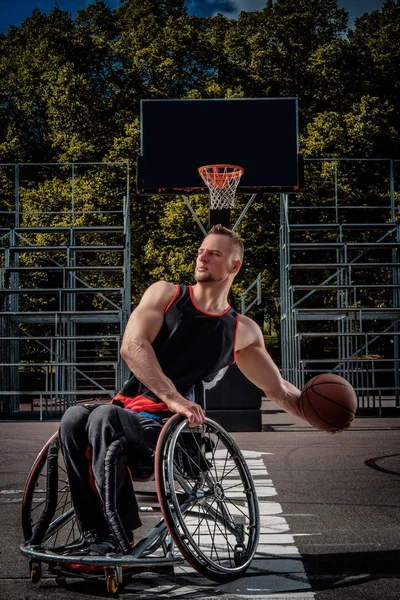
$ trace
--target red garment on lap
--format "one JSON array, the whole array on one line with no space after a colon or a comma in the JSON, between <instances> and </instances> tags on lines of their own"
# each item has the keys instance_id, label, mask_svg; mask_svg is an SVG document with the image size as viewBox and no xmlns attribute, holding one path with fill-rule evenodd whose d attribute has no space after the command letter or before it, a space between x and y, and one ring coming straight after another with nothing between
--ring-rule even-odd
<instances>
[{"instance_id":1,"label":"red garment on lap","mask_svg":"<svg viewBox=\"0 0 400 600\"><path fill-rule=\"evenodd\" d=\"M152 400L144 396L139 395L134 398L128 397L118 393L111 402L117 401L122 403L125 409L129 409L137 412L144 411L150 413L166 412L170 412L169 408L164 402L160 402L156 403Z\"/></svg>"}]
</instances>

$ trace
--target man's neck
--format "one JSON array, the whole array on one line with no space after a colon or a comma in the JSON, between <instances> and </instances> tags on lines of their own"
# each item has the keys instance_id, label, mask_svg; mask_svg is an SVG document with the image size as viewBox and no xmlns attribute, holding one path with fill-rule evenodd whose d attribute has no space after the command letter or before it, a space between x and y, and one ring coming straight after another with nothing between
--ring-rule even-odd
<instances>
[{"instance_id":1,"label":"man's neck","mask_svg":"<svg viewBox=\"0 0 400 600\"><path fill-rule=\"evenodd\" d=\"M219 314L225 311L228 307L228 295L230 287L230 283L222 282L224 283L197 282L193 287L193 298L197 306L206 312Z\"/></svg>"}]
</instances>

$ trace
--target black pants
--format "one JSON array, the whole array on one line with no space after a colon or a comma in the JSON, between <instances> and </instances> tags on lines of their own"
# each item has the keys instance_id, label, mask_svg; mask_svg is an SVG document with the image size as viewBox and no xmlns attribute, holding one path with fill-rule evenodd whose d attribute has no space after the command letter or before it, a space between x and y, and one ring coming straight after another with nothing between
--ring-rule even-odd
<instances>
[{"instance_id":1,"label":"black pants","mask_svg":"<svg viewBox=\"0 0 400 600\"><path fill-rule=\"evenodd\" d=\"M127 444L126 452L122 454L118 463L117 509L125 529L129 532L141 525L138 508L128 467L134 478L152 470L154 463L154 452L162 424L157 421L111 404L97 406L92 412L81 405L68 408L61 421L59 435L70 486L72 500L76 515L82 530L96 529L101 536L105 536L109 531L102 509L105 479L104 470L105 457L110 444L115 440L126 438ZM91 486L90 468L91 468L97 493ZM88 446L91 450L91 467L87 457Z\"/></svg>"}]
</instances>

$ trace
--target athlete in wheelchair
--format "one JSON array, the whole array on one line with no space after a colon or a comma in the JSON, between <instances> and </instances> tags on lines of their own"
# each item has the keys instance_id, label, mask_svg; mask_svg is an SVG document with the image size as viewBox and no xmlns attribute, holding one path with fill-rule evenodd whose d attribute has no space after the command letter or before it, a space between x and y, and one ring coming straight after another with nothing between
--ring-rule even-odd
<instances>
[{"instance_id":1,"label":"athlete in wheelchair","mask_svg":"<svg viewBox=\"0 0 400 600\"><path fill-rule=\"evenodd\" d=\"M31 581L40 580L42 563L47 563L61 584L65 575L97 576L104 571L108 590L114 592L122 579L123 569L172 565L184 559L175 553L175 546L192 566L206 577L219 582L234 580L246 571L256 551L259 532L258 505L253 481L239 448L223 428L205 417L202 384L235 361L246 376L288 412L301 417L298 406L299 390L283 379L265 348L261 331L251 319L235 312L227 300L230 287L243 259L243 243L237 234L221 226L213 226L199 248L195 272L196 285L192 287L159 282L150 286L133 312L124 333L121 353L133 375L110 404L97 406L93 411L84 406L74 406L68 409L62 419L59 432L46 445L38 457L29 475L23 503L23 528L25 543L21 545L21 552L30 558ZM156 503L158 498L163 518L144 539L134 544L133 531L141 525L138 502ZM155 475L157 494L134 492L132 482L148 479Z\"/></svg>"}]
</instances>

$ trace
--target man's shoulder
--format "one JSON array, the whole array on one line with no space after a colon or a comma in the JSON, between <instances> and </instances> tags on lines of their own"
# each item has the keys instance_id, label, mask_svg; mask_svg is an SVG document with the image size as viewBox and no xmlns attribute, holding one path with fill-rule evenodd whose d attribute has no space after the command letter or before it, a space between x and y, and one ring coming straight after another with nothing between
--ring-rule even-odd
<instances>
[{"instance_id":1,"label":"man's shoulder","mask_svg":"<svg viewBox=\"0 0 400 600\"><path fill-rule=\"evenodd\" d=\"M165 307L179 292L180 288L179 284L175 284L165 281L161 280L152 284L148 287L143 295L141 300L141 304Z\"/></svg>"},{"instance_id":2,"label":"man's shoulder","mask_svg":"<svg viewBox=\"0 0 400 600\"><path fill-rule=\"evenodd\" d=\"M262 333L260 328L256 322L250 318L246 316L241 314L239 317L239 322L237 338L237 350L243 349L248 346L261 341L262 337Z\"/></svg>"},{"instance_id":3,"label":"man's shoulder","mask_svg":"<svg viewBox=\"0 0 400 600\"><path fill-rule=\"evenodd\" d=\"M239 322L242 327L247 329L254 330L259 330L259 327L255 321L249 317L245 316L247 315L240 314L239 317Z\"/></svg>"},{"instance_id":4,"label":"man's shoulder","mask_svg":"<svg viewBox=\"0 0 400 600\"><path fill-rule=\"evenodd\" d=\"M159 280L148 287L146 291L150 290L154 292L165 293L171 292L176 290L179 286L178 284L173 283L163 280Z\"/></svg>"}]
</instances>

